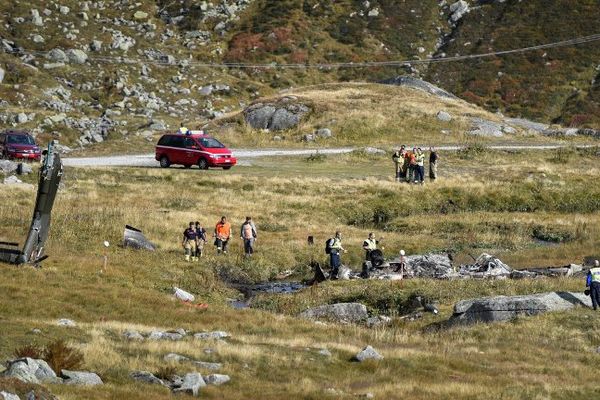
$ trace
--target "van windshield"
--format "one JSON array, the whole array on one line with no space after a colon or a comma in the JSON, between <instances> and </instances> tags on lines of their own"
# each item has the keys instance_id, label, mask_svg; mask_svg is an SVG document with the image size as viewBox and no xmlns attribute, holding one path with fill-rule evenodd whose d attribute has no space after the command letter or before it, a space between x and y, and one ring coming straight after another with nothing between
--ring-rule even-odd
<instances>
[{"instance_id":1,"label":"van windshield","mask_svg":"<svg viewBox=\"0 0 600 400\"><path fill-rule=\"evenodd\" d=\"M8 135L7 139L7 143L10 144L33 145L36 145L32 137L27 135Z\"/></svg>"},{"instance_id":2,"label":"van windshield","mask_svg":"<svg viewBox=\"0 0 600 400\"><path fill-rule=\"evenodd\" d=\"M205 148L225 148L225 146L217 140L213 138L203 138L199 139L201 146Z\"/></svg>"}]
</instances>

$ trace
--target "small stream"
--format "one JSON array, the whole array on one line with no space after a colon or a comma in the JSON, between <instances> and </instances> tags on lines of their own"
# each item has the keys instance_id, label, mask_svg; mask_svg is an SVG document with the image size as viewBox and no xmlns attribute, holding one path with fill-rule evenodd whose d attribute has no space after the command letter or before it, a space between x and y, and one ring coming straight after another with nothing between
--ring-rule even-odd
<instances>
[{"instance_id":1,"label":"small stream","mask_svg":"<svg viewBox=\"0 0 600 400\"><path fill-rule=\"evenodd\" d=\"M266 282L264 283L249 285L232 285L230 286L240 291L244 296L244 300L233 300L229 302L231 306L236 309L240 309L249 308L252 298L256 295L261 293L274 294L292 294L307 287L306 284L299 282Z\"/></svg>"}]
</instances>

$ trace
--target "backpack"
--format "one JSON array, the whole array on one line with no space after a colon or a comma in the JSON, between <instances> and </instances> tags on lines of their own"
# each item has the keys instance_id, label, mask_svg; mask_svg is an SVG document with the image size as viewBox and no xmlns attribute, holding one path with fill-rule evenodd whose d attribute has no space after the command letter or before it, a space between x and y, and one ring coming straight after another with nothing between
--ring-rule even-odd
<instances>
[{"instance_id":1,"label":"backpack","mask_svg":"<svg viewBox=\"0 0 600 400\"><path fill-rule=\"evenodd\" d=\"M329 238L331 239L327 239L325 247L325 253L329 255L330 254L331 254L332 247L334 240L333 238Z\"/></svg>"}]
</instances>

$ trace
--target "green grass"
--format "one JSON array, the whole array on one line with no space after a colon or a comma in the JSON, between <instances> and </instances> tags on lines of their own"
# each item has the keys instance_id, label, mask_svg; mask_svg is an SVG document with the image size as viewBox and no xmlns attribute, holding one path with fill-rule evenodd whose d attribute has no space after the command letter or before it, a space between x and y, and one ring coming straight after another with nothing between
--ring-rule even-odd
<instances>
[{"instance_id":1,"label":"green grass","mask_svg":"<svg viewBox=\"0 0 600 400\"><path fill-rule=\"evenodd\" d=\"M107 384L102 390L50 385L49 390L64 399L89 398L165 398L167 389L133 383L127 375L134 370L160 371L165 353L176 352L204 361L222 362L232 381L224 386L207 388L202 395L207 398L280 398L282 393L291 398L320 399L329 387L344 392L343 398L371 392L378 398L589 398L598 393L592 377L597 356L593 351L600 343L597 316L584 309L521 319L505 324L462 327L442 332L430 332L427 327L449 317L455 301L478 296L522 294L555 290L582 290L581 279L548 279L513 281L406 281L402 286L388 282L328 282L291 296L260 296L253 301L255 309L233 310L226 301L241 295L221 282L222 275L247 283L272 279L285 270L292 270L294 280L310 277L309 260L326 261L321 243L337 229L344 231L345 263L358 270L364 254L360 246L369 230L381 237L387 256L405 248L409 254L453 249L458 263L470 261L469 253L491 252L513 267L564 265L595 254L598 246L597 156L594 151L569 150L557 157L554 152L504 152L481 149L472 155L441 153L440 181L423 187L394 183L390 155L372 156L360 152L308 162L306 158L257 159L229 171L131 168L67 169L56 204L47 252L50 256L41 270L4 266L0 288L0 360L10 359L15 350L29 343L44 346L61 338L84 353L84 369L98 372ZM236 231L244 216L251 213L259 228L256 257L249 263L242 260L240 240L234 238L229 256L216 257L210 242L200 263L185 263L179 238L189 220L200 220L209 232L222 213L229 217ZM410 312L410 298L420 294L440 304L441 316L427 315L415 322L395 320L390 327L371 330L362 327L330 324L323 326L295 318L297 313L310 306L341 301L362 301L371 313L398 316ZM0 193L0 240L22 241L29 223L35 192L8 187ZM129 343L121 337L123 330L181 329L192 331L224 329L233 335L226 343L193 341ZM139 227L159 248L151 254L118 247L125 223ZM190 291L210 307L203 311L180 304L170 295L173 285ZM380 363L354 364L348 360L369 343L386 357ZM56 326L58 318L72 318L79 324L75 329ZM192 366L172 364L179 374L192 371ZM388 217L383 223L372 221L377 209ZM538 244L539 237L557 241L553 247ZM334 354L329 360L316 353L326 347ZM306 236L315 234L317 246L306 246ZM108 256L108 268L103 270L103 255ZM41 336L30 333L34 327L42 330ZM112 244L107 250L102 245L104 239ZM208 356L205 347L217 350ZM0 389L12 384L0 381Z\"/></svg>"}]
</instances>

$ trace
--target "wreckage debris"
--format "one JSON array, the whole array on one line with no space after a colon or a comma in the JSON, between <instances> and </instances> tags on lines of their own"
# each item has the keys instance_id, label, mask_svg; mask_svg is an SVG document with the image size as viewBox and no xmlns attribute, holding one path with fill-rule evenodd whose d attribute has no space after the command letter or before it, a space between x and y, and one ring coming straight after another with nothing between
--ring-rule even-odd
<instances>
[{"instance_id":1,"label":"wreckage debris","mask_svg":"<svg viewBox=\"0 0 600 400\"><path fill-rule=\"evenodd\" d=\"M156 251L156 246L151 242L143 235L142 231L138 229L128 225L126 225L124 231L123 247L128 247L139 250Z\"/></svg>"},{"instance_id":2,"label":"wreckage debris","mask_svg":"<svg viewBox=\"0 0 600 400\"><path fill-rule=\"evenodd\" d=\"M18 244L12 243L0 243L0 261L6 262L19 265L26 264L31 264L37 266L47 257L44 253L44 246L49 234L50 223L51 219L51 213L63 172L63 167L59 153L55 149L56 142L51 142L44 154L43 164L40 170L37 195L30 229L23 250L17 250Z\"/></svg>"}]
</instances>

